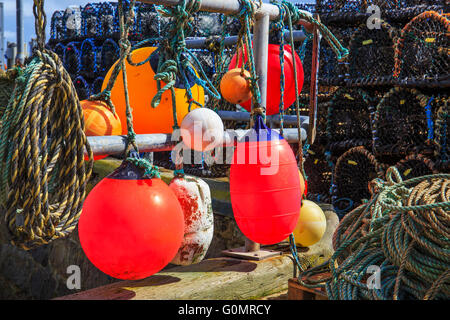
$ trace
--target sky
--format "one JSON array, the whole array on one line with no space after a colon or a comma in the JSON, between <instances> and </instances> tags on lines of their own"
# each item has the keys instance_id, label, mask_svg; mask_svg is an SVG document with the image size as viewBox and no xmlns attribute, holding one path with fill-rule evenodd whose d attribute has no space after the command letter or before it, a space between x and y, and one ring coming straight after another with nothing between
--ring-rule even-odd
<instances>
[{"instance_id":1,"label":"sky","mask_svg":"<svg viewBox=\"0 0 450 320\"><path fill-rule=\"evenodd\" d=\"M6 48L7 42L16 42L16 0L0 0L0 2L4 2L4 15L5 19L4 24L4 32L5 40L4 47ZM70 5L78 5L83 6L90 2L100 2L102 1L70 0L46 0L44 1L46 16L47 14L47 41L49 36L49 26L51 21L51 17L56 10L63 10ZM34 17L32 8L33 6L33 0L22 0L23 2L24 35L24 40L27 44L31 39L35 37L34 24ZM314 0L293 0L294 3L309 3L314 2ZM262 0L265 2L269 2L269 0Z\"/></svg>"}]
</instances>

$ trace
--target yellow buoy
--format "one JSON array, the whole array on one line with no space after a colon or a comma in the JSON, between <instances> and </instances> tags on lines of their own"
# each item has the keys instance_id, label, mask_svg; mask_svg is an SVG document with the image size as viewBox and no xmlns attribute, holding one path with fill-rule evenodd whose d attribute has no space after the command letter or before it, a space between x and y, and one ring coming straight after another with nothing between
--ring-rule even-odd
<instances>
[{"instance_id":1,"label":"yellow buoy","mask_svg":"<svg viewBox=\"0 0 450 320\"><path fill-rule=\"evenodd\" d=\"M325 232L326 228L326 218L324 213L318 205L311 201L307 200L303 200L301 209L299 219L295 228L293 232L296 244L304 247L308 247L316 243L321 239Z\"/></svg>"},{"instance_id":2,"label":"yellow buoy","mask_svg":"<svg viewBox=\"0 0 450 320\"><path fill-rule=\"evenodd\" d=\"M157 82L154 78L156 70L153 69L151 63L145 63L139 66L133 66L126 62L127 80L130 105L133 111L133 124L136 134L166 133L172 133L174 124L171 91L167 90L162 96L160 104L156 108L152 108L151 102L157 91ZM126 111L122 71L120 71L115 84L111 91L111 99L115 107L122 124L126 124ZM176 84L175 93L176 97L177 119L179 125L188 112L188 108L189 104L185 88L178 88ZM134 50L131 54L132 61L136 63L147 59L158 48L154 47L146 47ZM205 101L204 90L200 85L193 84L191 88L193 99L203 105ZM106 75L103 83L102 90L106 88L107 84L116 64L114 64ZM122 133L127 135L127 125L122 125ZM192 110L198 107L194 104L192 104ZM165 83L161 82L161 87L165 87Z\"/></svg>"}]
</instances>

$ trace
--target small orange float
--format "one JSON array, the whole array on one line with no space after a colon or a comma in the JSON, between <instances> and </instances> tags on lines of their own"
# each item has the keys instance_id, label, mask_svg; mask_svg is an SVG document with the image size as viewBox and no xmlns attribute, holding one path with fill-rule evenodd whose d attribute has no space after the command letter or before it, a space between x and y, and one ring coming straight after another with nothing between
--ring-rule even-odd
<instances>
[{"instance_id":1,"label":"small orange float","mask_svg":"<svg viewBox=\"0 0 450 320\"><path fill-rule=\"evenodd\" d=\"M246 102L252 98L252 93L250 87L250 83L248 79L252 76L250 74L247 70L243 70L243 74L241 68L234 68L226 73L223 77L220 84L221 93L224 99L229 102L233 104L238 104Z\"/></svg>"},{"instance_id":2,"label":"small orange float","mask_svg":"<svg viewBox=\"0 0 450 320\"><path fill-rule=\"evenodd\" d=\"M85 124L85 132L86 136L100 136L121 135L122 131L122 127L121 122L118 116L113 114L105 103L101 101L94 101L84 100L80 102L83 112ZM98 160L107 157L105 156L94 156L94 160ZM85 160L88 160L88 157L85 157Z\"/></svg>"}]
</instances>

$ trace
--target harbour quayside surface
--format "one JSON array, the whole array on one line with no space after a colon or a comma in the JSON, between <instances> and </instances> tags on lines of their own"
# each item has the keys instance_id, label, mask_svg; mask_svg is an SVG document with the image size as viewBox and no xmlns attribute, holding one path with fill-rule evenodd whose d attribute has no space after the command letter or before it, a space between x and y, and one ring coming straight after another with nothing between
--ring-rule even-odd
<instances>
[{"instance_id":1,"label":"harbour quayside surface","mask_svg":"<svg viewBox=\"0 0 450 320\"><path fill-rule=\"evenodd\" d=\"M179 317L221 318L240 315L275 318L283 311L299 309L306 300L424 300L447 301L450 297L450 191L449 134L450 6L446 0L346 0L289 1L283 0L120 0L113 2L18 0L0 2L1 37L0 104L0 300L171 300L164 310Z\"/></svg>"}]
</instances>

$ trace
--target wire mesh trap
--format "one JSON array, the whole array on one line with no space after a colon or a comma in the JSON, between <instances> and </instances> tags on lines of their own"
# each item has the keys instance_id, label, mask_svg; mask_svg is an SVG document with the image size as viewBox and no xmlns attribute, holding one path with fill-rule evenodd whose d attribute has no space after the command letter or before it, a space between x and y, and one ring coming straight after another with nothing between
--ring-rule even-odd
<instances>
[{"instance_id":1,"label":"wire mesh trap","mask_svg":"<svg viewBox=\"0 0 450 320\"><path fill-rule=\"evenodd\" d=\"M400 155L404 156L413 153L423 153L427 155L433 152L429 142L428 135L430 128L425 109L431 99L414 89L400 88L396 87L386 94L378 105L374 115L373 128L373 148L376 156L385 155Z\"/></svg>"},{"instance_id":2,"label":"wire mesh trap","mask_svg":"<svg viewBox=\"0 0 450 320\"><path fill-rule=\"evenodd\" d=\"M332 175L332 163L329 162L325 153L325 148L315 143L316 144L311 145L304 158L304 168L307 178L308 187L307 196L309 200L320 202L331 203L330 190Z\"/></svg>"},{"instance_id":3,"label":"wire mesh trap","mask_svg":"<svg viewBox=\"0 0 450 320\"><path fill-rule=\"evenodd\" d=\"M352 36L349 43L349 52L348 64L346 64L350 83L365 84L378 84L388 82L392 80L394 61L394 46L398 30L385 21L377 20L380 25L380 29L368 29L366 23L359 26Z\"/></svg>"},{"instance_id":4,"label":"wire mesh trap","mask_svg":"<svg viewBox=\"0 0 450 320\"><path fill-rule=\"evenodd\" d=\"M449 128L450 122L450 118L448 102L448 96L441 96L436 99L439 108L437 112L436 117L434 131L434 135L435 143L437 147L435 155L437 160L436 165L437 170L441 172L450 172L450 148L449 144L450 140Z\"/></svg>"},{"instance_id":5,"label":"wire mesh trap","mask_svg":"<svg viewBox=\"0 0 450 320\"><path fill-rule=\"evenodd\" d=\"M448 72L450 69L450 22L445 16L432 11L428 11L416 17L407 24L402 31L396 46L395 57L395 69L394 76L401 80L414 83L420 81L440 83L442 86L445 79L447 85L450 80Z\"/></svg>"},{"instance_id":6,"label":"wire mesh trap","mask_svg":"<svg viewBox=\"0 0 450 320\"><path fill-rule=\"evenodd\" d=\"M332 194L333 204L337 213L343 215L356 207L362 203L363 199L370 199L370 194L368 185L370 181L376 178L382 178L384 174L384 168L368 150L361 146L350 149L346 152L337 160L333 176Z\"/></svg>"},{"instance_id":7,"label":"wire mesh trap","mask_svg":"<svg viewBox=\"0 0 450 320\"><path fill-rule=\"evenodd\" d=\"M397 168L403 180L406 180L435 173L434 166L434 162L428 158L420 154L412 155L408 156L404 159L397 163L395 167Z\"/></svg>"},{"instance_id":8,"label":"wire mesh trap","mask_svg":"<svg viewBox=\"0 0 450 320\"><path fill-rule=\"evenodd\" d=\"M370 147L372 142L371 122L372 102L367 92L358 89L346 88L341 88L334 94L332 99L327 105L328 112L327 116L326 131L328 143L327 149L334 154L341 154L349 149L353 147L360 146Z\"/></svg>"}]
</instances>

